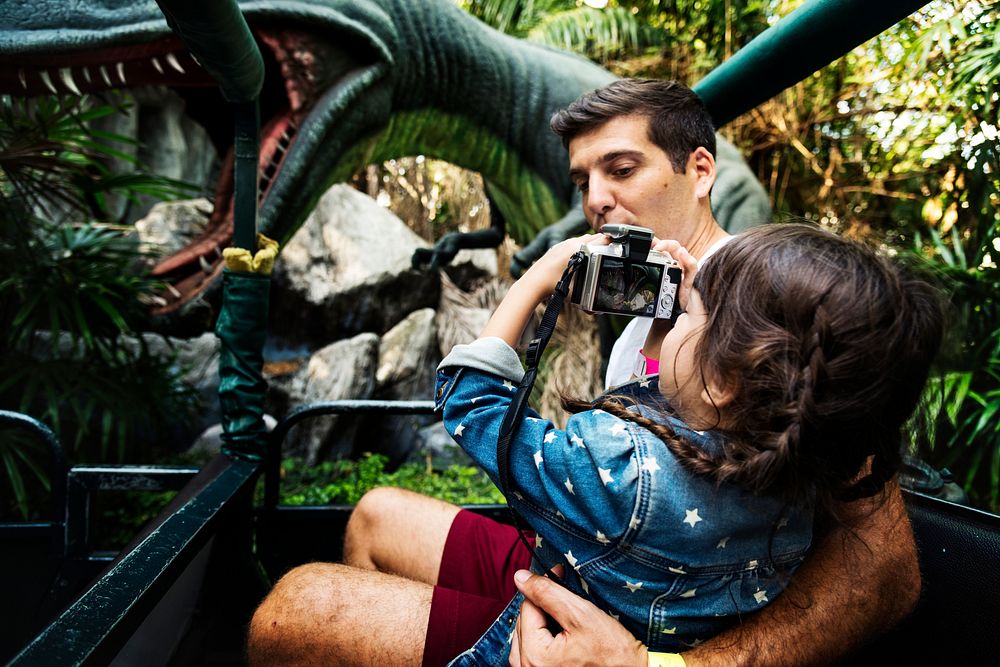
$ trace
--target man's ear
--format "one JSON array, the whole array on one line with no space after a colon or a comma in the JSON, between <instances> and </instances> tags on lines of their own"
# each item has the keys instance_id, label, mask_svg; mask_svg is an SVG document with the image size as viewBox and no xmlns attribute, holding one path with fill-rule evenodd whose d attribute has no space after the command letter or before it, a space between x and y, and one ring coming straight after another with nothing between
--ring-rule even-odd
<instances>
[{"instance_id":1,"label":"man's ear","mask_svg":"<svg viewBox=\"0 0 1000 667\"><path fill-rule=\"evenodd\" d=\"M691 155L689 159L689 166L692 166L694 170L695 182L695 193L698 198L708 198L716 178L716 167L715 160L711 153L704 147L698 147Z\"/></svg>"},{"instance_id":2,"label":"man's ear","mask_svg":"<svg viewBox=\"0 0 1000 667\"><path fill-rule=\"evenodd\" d=\"M723 409L729 405L738 395L738 383L732 380L707 379L704 387L701 393L701 398L706 404L718 409Z\"/></svg>"}]
</instances>

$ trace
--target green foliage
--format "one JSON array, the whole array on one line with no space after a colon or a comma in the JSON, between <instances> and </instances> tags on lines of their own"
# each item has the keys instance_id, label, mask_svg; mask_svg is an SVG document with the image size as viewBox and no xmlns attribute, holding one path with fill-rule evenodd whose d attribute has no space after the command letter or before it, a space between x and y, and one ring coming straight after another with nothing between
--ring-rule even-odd
<instances>
[{"instance_id":1,"label":"green foliage","mask_svg":"<svg viewBox=\"0 0 1000 667\"><path fill-rule=\"evenodd\" d=\"M503 503L505 499L481 469L467 466L451 466L439 471L415 463L405 463L393 472L386 472L387 457L375 454L366 454L359 460L341 460L321 463L310 467L295 459L284 459L282 466L282 504L294 505L356 504L363 494L377 486L393 486L418 492L457 504Z\"/></svg>"},{"instance_id":2,"label":"green foliage","mask_svg":"<svg viewBox=\"0 0 1000 667\"><path fill-rule=\"evenodd\" d=\"M47 219L58 223L70 216L108 220L107 197L118 195L135 202L140 194L169 200L192 193L195 189L183 182L145 174L133 156L114 148L114 144L135 145L135 139L97 130L90 126L96 120L125 111L128 107L122 102L109 103L97 101L89 97L45 97L26 99L0 96L0 206L4 219L19 218L23 223L27 213L39 207ZM136 169L134 173L122 174L112 172L107 165L113 157Z\"/></svg>"},{"instance_id":3,"label":"green foliage","mask_svg":"<svg viewBox=\"0 0 1000 667\"><path fill-rule=\"evenodd\" d=\"M104 166L109 157L132 159L107 145L109 141L124 142L125 138L89 129L89 122L120 110L112 104L95 104L86 98L43 98L17 101L3 96L0 100L0 262L5 268L0 284L0 407L33 415L51 427L66 447L70 460L122 460L134 444L153 446L168 442L196 406L193 390L181 384L170 360L153 356L140 336L127 343L122 335L134 335L146 318L146 306L160 285L149 277L146 266L150 256L121 228L92 220L106 218L106 197L112 194L133 198L143 193L174 197L185 189L175 182L141 174L115 175ZM0 507L0 513L29 517L31 500L45 483L44 454L21 436L0 432L0 460L13 497Z\"/></svg>"}]
</instances>

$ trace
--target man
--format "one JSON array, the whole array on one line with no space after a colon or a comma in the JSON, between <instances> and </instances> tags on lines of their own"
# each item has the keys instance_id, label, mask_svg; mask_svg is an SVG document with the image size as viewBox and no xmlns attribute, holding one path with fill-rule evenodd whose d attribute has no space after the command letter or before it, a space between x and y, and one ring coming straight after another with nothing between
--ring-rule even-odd
<instances>
[{"instance_id":1,"label":"man","mask_svg":"<svg viewBox=\"0 0 1000 667\"><path fill-rule=\"evenodd\" d=\"M251 664L294 664L299 663L425 665L441 664L472 644L504 608L514 592L513 572L528 567L529 557L511 530L434 499L395 489L376 489L361 499L345 533L345 565L312 564L296 568L278 582L252 620L249 647ZM699 99L688 89L672 82L621 80L585 96L553 118L553 127L569 148L571 177L580 189L586 218L595 231L607 223L628 223L652 228L658 238L675 240L701 261L728 238L713 218L708 198L715 180L714 134L710 119ZM920 591L915 546L897 489L885 504L854 503L843 510L864 517L853 529L831 527L796 575L787 594L731 630L683 655L688 664L818 664L837 657L909 611ZM526 602L512 645L513 665L647 664L647 650L599 609L577 597L554 590L546 581L531 577L517 583L531 602ZM633 372L648 372L647 360L655 357L645 343L661 336L646 319L631 323L613 350L607 381L612 385L626 381ZM539 607L548 610L565 630L557 635L548 631Z\"/></svg>"}]
</instances>

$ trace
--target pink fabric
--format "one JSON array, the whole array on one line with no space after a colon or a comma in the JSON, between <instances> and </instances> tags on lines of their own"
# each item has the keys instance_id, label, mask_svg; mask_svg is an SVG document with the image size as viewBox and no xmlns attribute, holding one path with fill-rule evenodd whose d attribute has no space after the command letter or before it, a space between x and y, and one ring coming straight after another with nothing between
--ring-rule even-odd
<instances>
[{"instance_id":1,"label":"pink fabric","mask_svg":"<svg viewBox=\"0 0 1000 667\"><path fill-rule=\"evenodd\" d=\"M647 375L654 375L659 373L659 363L657 359L653 359L646 357L640 349L639 353L645 360L645 366L644 373Z\"/></svg>"}]
</instances>

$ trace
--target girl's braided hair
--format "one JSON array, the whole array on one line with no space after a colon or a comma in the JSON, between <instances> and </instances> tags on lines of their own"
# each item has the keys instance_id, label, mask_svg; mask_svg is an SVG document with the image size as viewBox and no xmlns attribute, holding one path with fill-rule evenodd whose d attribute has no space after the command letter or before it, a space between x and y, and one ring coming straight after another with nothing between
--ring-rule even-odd
<instances>
[{"instance_id":1,"label":"girl's braided hair","mask_svg":"<svg viewBox=\"0 0 1000 667\"><path fill-rule=\"evenodd\" d=\"M734 238L709 258L694 280L709 317L695 353L703 377L724 381L736 389L734 399L725 408L723 454L713 455L679 437L669 428L631 412L615 397L603 398L596 406L645 426L663 440L682 465L697 474L798 503L812 500L829 510L834 502L870 496L880 491L899 468L903 426L917 404L942 337L943 313L937 290L864 245L805 224L775 224L755 228ZM669 360L663 360L661 372L673 372Z\"/></svg>"}]
</instances>

